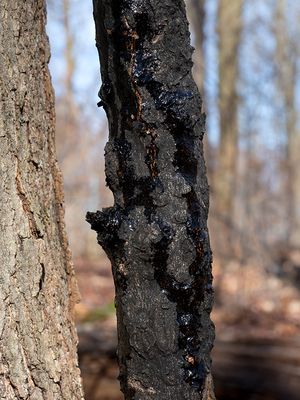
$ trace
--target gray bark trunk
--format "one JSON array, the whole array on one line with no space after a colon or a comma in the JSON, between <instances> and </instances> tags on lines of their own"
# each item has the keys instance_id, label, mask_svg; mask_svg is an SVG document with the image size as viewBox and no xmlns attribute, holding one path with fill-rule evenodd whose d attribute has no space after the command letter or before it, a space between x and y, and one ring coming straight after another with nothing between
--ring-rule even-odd
<instances>
[{"instance_id":1,"label":"gray bark trunk","mask_svg":"<svg viewBox=\"0 0 300 400\"><path fill-rule=\"evenodd\" d=\"M43 0L18 1L2 0L0 10L0 157L1 161L0 222L1 234L0 241L0 398L8 400L19 399L44 400L83 399L76 353L77 338L72 320L73 305L76 300L76 285L65 232L61 176L56 162L54 138L54 98L48 69L49 53L48 39L45 33L45 4Z\"/></svg>"},{"instance_id":2,"label":"gray bark trunk","mask_svg":"<svg viewBox=\"0 0 300 400\"><path fill-rule=\"evenodd\" d=\"M213 399L210 352L214 337L214 329L210 317L213 296L211 268L211 254L207 225L208 203L208 188L202 146L204 127L204 116L200 114L201 100L191 74L191 50L184 4L182 0L160 2L156 0L141 1L125 0L114 2L107 0L94 0L97 45L100 54L102 78L101 99L109 120L110 136L106 148L106 180L114 195L115 206L96 213L88 213L87 219L98 233L98 240L111 259L115 282L119 340L118 351L121 387L126 399Z\"/></svg>"}]
</instances>

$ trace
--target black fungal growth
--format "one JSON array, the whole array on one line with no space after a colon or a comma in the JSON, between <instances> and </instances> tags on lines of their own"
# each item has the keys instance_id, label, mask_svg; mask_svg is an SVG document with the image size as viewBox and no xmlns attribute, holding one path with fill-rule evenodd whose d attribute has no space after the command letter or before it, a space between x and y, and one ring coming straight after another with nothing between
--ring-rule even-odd
<instances>
[{"instance_id":1,"label":"black fungal growth","mask_svg":"<svg viewBox=\"0 0 300 400\"><path fill-rule=\"evenodd\" d=\"M101 63L102 85L99 106L103 106L108 116L110 134L105 154L107 183L114 195L115 203L113 207L87 215L87 220L98 234L98 241L111 259L115 283L119 339L118 351L121 387L126 399L202 399L206 389L211 366L210 353L213 344L214 330L210 317L213 297L211 267L211 253L207 228L208 191L201 143L204 129L204 116L200 115L201 101L191 74L191 50L183 0L122 0L115 2L108 0L94 0L94 10L98 47Z\"/></svg>"}]
</instances>

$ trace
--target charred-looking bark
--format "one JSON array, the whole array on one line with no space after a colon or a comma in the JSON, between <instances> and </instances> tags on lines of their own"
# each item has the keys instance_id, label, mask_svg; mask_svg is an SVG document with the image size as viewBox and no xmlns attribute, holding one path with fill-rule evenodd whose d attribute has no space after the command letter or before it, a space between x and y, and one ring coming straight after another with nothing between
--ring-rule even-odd
<instances>
[{"instance_id":1,"label":"charred-looking bark","mask_svg":"<svg viewBox=\"0 0 300 400\"><path fill-rule=\"evenodd\" d=\"M0 398L8 400L78 400L83 398L76 352L77 339L72 318L76 287L65 231L61 175L57 165L54 138L55 126L54 99L48 67L50 52L45 29L46 17L44 0L1 0L0 13L0 183L0 366Z\"/></svg>"},{"instance_id":2,"label":"charred-looking bark","mask_svg":"<svg viewBox=\"0 0 300 400\"><path fill-rule=\"evenodd\" d=\"M98 240L110 257L115 280L119 343L118 351L121 387L126 399L213 399L210 353L214 337L214 328L210 318L213 296L211 266L211 253L207 228L208 190L202 148L202 138L204 130L204 116L200 114L201 100L191 74L192 62L188 27L183 0L119 0L94 0L97 45L100 54L102 75L101 102L108 116L110 135L106 148L106 169L107 183L114 194L115 206L96 213L88 213L87 219L98 233Z\"/></svg>"}]
</instances>

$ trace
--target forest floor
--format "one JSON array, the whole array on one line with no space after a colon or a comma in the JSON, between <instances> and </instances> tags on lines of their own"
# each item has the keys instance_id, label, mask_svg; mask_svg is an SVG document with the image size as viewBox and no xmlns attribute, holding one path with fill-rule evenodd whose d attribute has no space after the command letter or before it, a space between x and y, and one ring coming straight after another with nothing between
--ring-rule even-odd
<instances>
[{"instance_id":1,"label":"forest floor","mask_svg":"<svg viewBox=\"0 0 300 400\"><path fill-rule=\"evenodd\" d=\"M213 360L213 371L217 396L219 400L241 399L246 400L299 400L300 384L300 296L298 288L285 280L261 272L259 268L242 268L234 263L221 273L215 265L216 300L212 318L216 326L216 341L212 356ZM117 341L114 308L114 290L112 277L108 261L104 259L99 263L76 260L75 265L82 301L76 308L76 312L79 340L79 355L86 400L122 400L117 379L118 371L115 351Z\"/></svg>"}]
</instances>

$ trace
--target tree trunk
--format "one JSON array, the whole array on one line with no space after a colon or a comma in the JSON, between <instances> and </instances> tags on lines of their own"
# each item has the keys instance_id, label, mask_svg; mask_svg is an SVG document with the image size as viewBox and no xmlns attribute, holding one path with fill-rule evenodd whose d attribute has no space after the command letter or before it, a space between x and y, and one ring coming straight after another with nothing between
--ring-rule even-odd
<instances>
[{"instance_id":1,"label":"tree trunk","mask_svg":"<svg viewBox=\"0 0 300 400\"><path fill-rule=\"evenodd\" d=\"M64 57L65 59L65 81L64 88L65 92L64 94L66 98L70 103L74 102L73 96L74 92L73 87L73 81L75 68L74 51L74 38L71 31L70 22L70 0L63 0L62 10L63 12L63 24L65 39Z\"/></svg>"},{"instance_id":2,"label":"tree trunk","mask_svg":"<svg viewBox=\"0 0 300 400\"><path fill-rule=\"evenodd\" d=\"M236 184L236 168L238 157L238 98L236 85L238 76L238 50L240 41L241 27L241 19L243 0L220 0L218 14L219 48L219 101L220 123L220 136L218 166L218 173L215 184L216 190L216 199L218 210L224 217L231 218L233 211L233 201L235 196Z\"/></svg>"},{"instance_id":3,"label":"tree trunk","mask_svg":"<svg viewBox=\"0 0 300 400\"><path fill-rule=\"evenodd\" d=\"M118 349L121 387L126 399L213 399L210 352L213 344L214 330L210 317L213 296L211 268L211 253L207 228L208 190L202 147L204 116L200 116L201 101L191 74L192 63L188 27L183 0L158 2L153 0L147 2L94 0L97 45L100 54L102 77L101 102L108 116L110 133L106 149L106 180L114 195L115 205L96 213L88 213L87 219L98 233L98 240L110 257L115 281L119 344Z\"/></svg>"},{"instance_id":4,"label":"tree trunk","mask_svg":"<svg viewBox=\"0 0 300 400\"><path fill-rule=\"evenodd\" d=\"M195 51L193 57L194 64L193 69L193 76L196 83L200 92L204 97L204 101L202 104L202 111L206 111L205 108L206 99L204 83L205 75L205 58L204 49L205 35L204 28L206 16L205 5L205 0L190 0L186 1L187 7L187 12L188 18L191 24L193 32L195 36ZM211 177L212 171L212 163L213 157L209 141L207 135L204 135L203 142L204 154L207 161L208 176Z\"/></svg>"},{"instance_id":5,"label":"tree trunk","mask_svg":"<svg viewBox=\"0 0 300 400\"><path fill-rule=\"evenodd\" d=\"M17 1L2 0L0 14L0 144L1 161L0 224L2 234L0 238L0 263L1 269L0 292L0 399L62 400L83 399L76 353L77 339L72 318L72 312L76 296L76 286L65 232L61 176L56 162L54 138L54 98L48 69L49 47L45 29L45 5L43 0Z\"/></svg>"},{"instance_id":6,"label":"tree trunk","mask_svg":"<svg viewBox=\"0 0 300 400\"><path fill-rule=\"evenodd\" d=\"M300 133L298 125L298 117L296 93L297 69L298 57L297 50L299 45L288 35L288 23L286 15L288 4L286 0L278 0L277 4L276 17L277 62L278 68L278 85L281 96L283 100L286 138L286 178L287 230L287 244L291 247L299 247L300 239L300 176L299 172L300 166Z\"/></svg>"},{"instance_id":7,"label":"tree trunk","mask_svg":"<svg viewBox=\"0 0 300 400\"><path fill-rule=\"evenodd\" d=\"M187 11L188 17L191 23L195 37L195 43L194 64L194 71L193 75L196 83L199 89L201 94L204 95L204 72L205 68L204 53L204 39L205 35L204 31L205 15L205 0L188 0L187 3Z\"/></svg>"}]
</instances>

